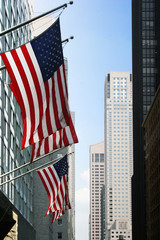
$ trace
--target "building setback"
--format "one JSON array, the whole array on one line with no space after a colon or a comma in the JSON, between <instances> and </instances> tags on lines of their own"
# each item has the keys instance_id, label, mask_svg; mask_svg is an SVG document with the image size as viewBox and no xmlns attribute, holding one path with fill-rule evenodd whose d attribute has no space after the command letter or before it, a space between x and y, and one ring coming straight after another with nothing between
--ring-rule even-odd
<instances>
[{"instance_id":1,"label":"building setback","mask_svg":"<svg viewBox=\"0 0 160 240\"><path fill-rule=\"evenodd\" d=\"M134 166L132 182L132 222L133 240L146 240L146 189L145 169L144 148L145 143L144 140L144 130L142 126L143 121L151 103L154 97L155 93L160 81L159 73L160 65L160 19L160 0L133 0L132 3L132 59L133 67L132 65L133 79L133 136Z\"/></svg>"},{"instance_id":2,"label":"building setback","mask_svg":"<svg viewBox=\"0 0 160 240\"><path fill-rule=\"evenodd\" d=\"M132 136L132 80L131 76L129 72L111 72L110 74L106 74L105 84L104 113L104 132L105 166L105 198L106 204L105 208L106 214L105 220L106 228L106 240L117 240L121 235L126 239L132 239L131 209L131 184L133 155Z\"/></svg>"},{"instance_id":3,"label":"building setback","mask_svg":"<svg viewBox=\"0 0 160 240\"><path fill-rule=\"evenodd\" d=\"M101 142L90 146L90 231L89 229L90 235L90 240L97 240L101 239L101 191L105 181L105 172L104 153L104 143L103 141Z\"/></svg>"},{"instance_id":4,"label":"building setback","mask_svg":"<svg viewBox=\"0 0 160 240\"><path fill-rule=\"evenodd\" d=\"M144 121L143 126L145 129L145 138L146 146L145 155L146 177L146 196L147 194L146 201L146 223L147 235L147 239L153 240L155 239L159 239L160 233L160 178L160 125L160 88L158 88L158 90L153 102L146 117Z\"/></svg>"}]
</instances>

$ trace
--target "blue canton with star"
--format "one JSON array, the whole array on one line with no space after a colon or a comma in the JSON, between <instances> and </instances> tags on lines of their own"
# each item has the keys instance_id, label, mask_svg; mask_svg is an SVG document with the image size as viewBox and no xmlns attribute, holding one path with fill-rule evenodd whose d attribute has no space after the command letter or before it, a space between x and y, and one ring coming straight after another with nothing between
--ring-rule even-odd
<instances>
[{"instance_id":1,"label":"blue canton with star","mask_svg":"<svg viewBox=\"0 0 160 240\"><path fill-rule=\"evenodd\" d=\"M63 175L67 175L68 177L68 162L67 155L64 156L64 157L53 165L60 179L60 181Z\"/></svg>"},{"instance_id":2,"label":"blue canton with star","mask_svg":"<svg viewBox=\"0 0 160 240\"><path fill-rule=\"evenodd\" d=\"M36 38L34 39L30 42L32 46L33 50L35 54L41 70L44 82L51 78L60 66L62 65L63 61L63 55L61 39L60 26L59 19L57 19L55 23L45 31Z\"/></svg>"}]
</instances>

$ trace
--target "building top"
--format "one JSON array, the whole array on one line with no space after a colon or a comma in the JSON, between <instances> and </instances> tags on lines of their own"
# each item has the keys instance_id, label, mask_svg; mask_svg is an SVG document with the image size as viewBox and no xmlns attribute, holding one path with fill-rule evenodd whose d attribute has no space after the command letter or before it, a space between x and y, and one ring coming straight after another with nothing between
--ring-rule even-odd
<instances>
[{"instance_id":1,"label":"building top","mask_svg":"<svg viewBox=\"0 0 160 240\"><path fill-rule=\"evenodd\" d=\"M104 141L101 141L101 142L91 145L90 146L90 151L96 152L100 152L104 153Z\"/></svg>"}]
</instances>

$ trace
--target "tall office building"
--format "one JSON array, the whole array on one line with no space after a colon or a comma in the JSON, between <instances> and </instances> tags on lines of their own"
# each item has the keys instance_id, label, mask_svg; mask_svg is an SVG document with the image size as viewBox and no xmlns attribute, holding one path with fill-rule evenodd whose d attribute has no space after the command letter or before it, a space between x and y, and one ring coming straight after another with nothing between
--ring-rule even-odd
<instances>
[{"instance_id":1,"label":"tall office building","mask_svg":"<svg viewBox=\"0 0 160 240\"><path fill-rule=\"evenodd\" d=\"M20 109L8 85L10 81L6 70L1 70L0 73L0 175L13 169L29 161L30 155L30 150L20 151L22 135L22 122ZM17 238L15 239L33 239L35 233L32 226L33 222L33 216L32 199L33 195L32 188L32 181L33 175L30 174L9 183L0 188L0 234L1 240L7 233L11 238L9 231L15 223L14 229L11 234L14 232ZM31 18L33 14L33 4L31 0L22 0L12 1L0 0L0 32L5 30ZM26 26L22 28L1 37L0 46L1 52L10 50L28 41L31 37L31 29ZM22 169L17 172L3 178L3 182L19 174L23 173ZM0 65L3 66L2 58L0 60ZM0 178L0 182L2 183L2 178Z\"/></svg>"},{"instance_id":2,"label":"tall office building","mask_svg":"<svg viewBox=\"0 0 160 240\"><path fill-rule=\"evenodd\" d=\"M145 116L147 112L155 94L157 88L160 82L160 75L159 77L160 69L160 16L160 0L133 0L132 3L132 37L133 67L132 71L133 73L133 136L134 166L132 184L132 221L133 239L136 240L140 239L142 240L146 240L146 190L145 167L144 148L145 150L144 131L142 125Z\"/></svg>"},{"instance_id":3,"label":"tall office building","mask_svg":"<svg viewBox=\"0 0 160 240\"><path fill-rule=\"evenodd\" d=\"M101 191L101 240L105 240L105 185L103 185Z\"/></svg>"},{"instance_id":4,"label":"tall office building","mask_svg":"<svg viewBox=\"0 0 160 240\"><path fill-rule=\"evenodd\" d=\"M132 166L133 157L132 134L132 80L131 76L129 72L111 72L110 74L106 74L105 85L105 105L104 103L105 111L104 119L105 123L104 134L105 142L104 146L105 152L105 182L106 190L105 188L106 202L106 240L117 240L121 235L126 239L132 239L131 208L131 188Z\"/></svg>"},{"instance_id":5,"label":"tall office building","mask_svg":"<svg viewBox=\"0 0 160 240\"><path fill-rule=\"evenodd\" d=\"M104 142L101 142L90 146L90 240L97 240L101 239L101 191L105 181L105 171L104 152Z\"/></svg>"},{"instance_id":6,"label":"tall office building","mask_svg":"<svg viewBox=\"0 0 160 240\"><path fill-rule=\"evenodd\" d=\"M160 206L160 186L159 181L160 167L160 157L159 159L160 153L160 110L159 112L160 106L160 86L157 91L154 99L147 114L143 123L143 127L145 128L145 145L146 143L145 151L145 155L146 177L146 197L147 195L146 202L146 222L147 238L145 238L151 240L158 239L159 239L160 233L160 229L159 225L160 219L160 210L159 212Z\"/></svg>"}]
</instances>

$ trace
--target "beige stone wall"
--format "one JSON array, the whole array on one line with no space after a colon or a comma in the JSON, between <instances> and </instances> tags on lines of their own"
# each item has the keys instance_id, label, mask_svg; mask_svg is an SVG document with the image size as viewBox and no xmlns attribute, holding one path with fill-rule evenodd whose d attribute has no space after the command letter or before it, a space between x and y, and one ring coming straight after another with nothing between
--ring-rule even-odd
<instances>
[{"instance_id":1,"label":"beige stone wall","mask_svg":"<svg viewBox=\"0 0 160 240\"><path fill-rule=\"evenodd\" d=\"M10 231L4 239L5 240L18 240L18 216L13 210L12 212L12 216L13 218L16 222L13 227L12 227Z\"/></svg>"}]
</instances>

